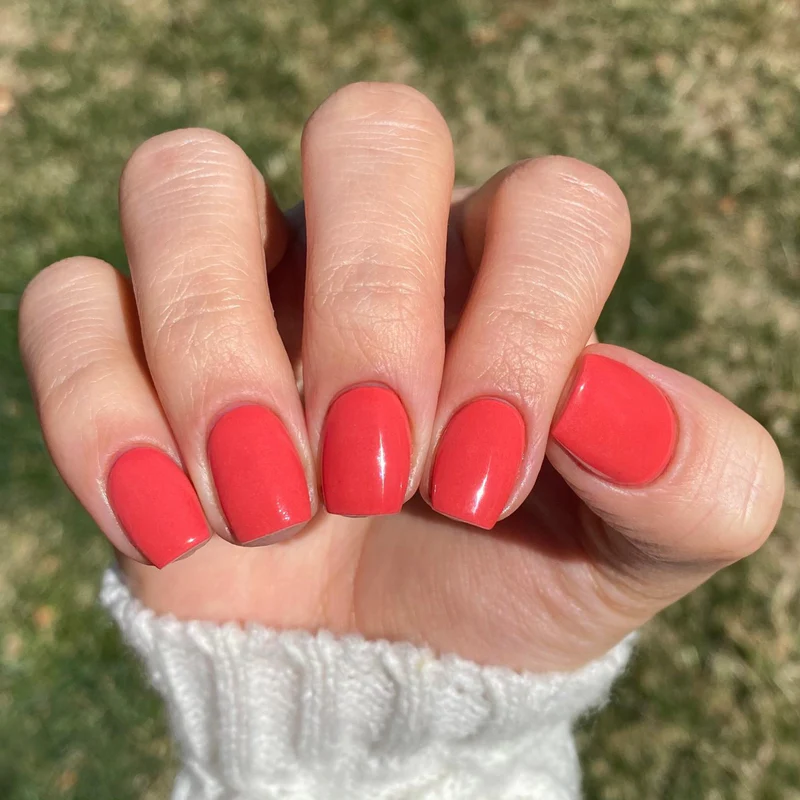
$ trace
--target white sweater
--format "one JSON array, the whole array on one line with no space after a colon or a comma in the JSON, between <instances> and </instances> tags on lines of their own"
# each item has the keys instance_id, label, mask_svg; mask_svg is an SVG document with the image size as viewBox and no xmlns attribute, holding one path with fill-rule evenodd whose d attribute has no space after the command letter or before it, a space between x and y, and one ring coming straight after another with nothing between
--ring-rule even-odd
<instances>
[{"instance_id":1,"label":"white sweater","mask_svg":"<svg viewBox=\"0 0 800 800\"><path fill-rule=\"evenodd\" d=\"M181 752L182 766L173 790L173 800L492 800L573 800L580 796L580 773L571 730L576 718L606 701L611 684L629 659L634 637L629 637L601 659L571 673L521 674L507 669L482 667L454 656L435 657L432 652L408 644L367 641L357 636L337 638L327 632L277 631L262 627L186 622L154 614L132 596L116 571L106 572L100 599L119 625L125 639L143 659L152 682L166 701L171 727Z\"/></svg>"}]
</instances>

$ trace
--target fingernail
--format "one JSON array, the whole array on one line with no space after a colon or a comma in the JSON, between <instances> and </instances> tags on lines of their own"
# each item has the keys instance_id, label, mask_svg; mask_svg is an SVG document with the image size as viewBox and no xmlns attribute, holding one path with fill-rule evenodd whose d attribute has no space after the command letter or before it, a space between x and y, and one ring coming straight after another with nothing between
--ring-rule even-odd
<instances>
[{"instance_id":1,"label":"fingernail","mask_svg":"<svg viewBox=\"0 0 800 800\"><path fill-rule=\"evenodd\" d=\"M591 354L584 357L580 363L567 400L551 431L552 437L579 462L613 483L631 486L641 486L652 482L664 471L674 452L677 430L675 415L669 402L661 390L639 373L623 363L601 355Z\"/></svg>"},{"instance_id":2,"label":"fingernail","mask_svg":"<svg viewBox=\"0 0 800 800\"><path fill-rule=\"evenodd\" d=\"M282 422L271 410L257 405L243 405L228 411L215 424L208 438L208 457L219 501L232 533L238 542L245 544L270 536L291 527L308 521L311 516L309 492L303 467L294 445Z\"/></svg>"},{"instance_id":3,"label":"fingernail","mask_svg":"<svg viewBox=\"0 0 800 800\"><path fill-rule=\"evenodd\" d=\"M507 503L516 481L525 449L525 423L520 413L508 402L493 398L482 398L469 403L454 414L445 429L438 446L432 472L431 485L431 503L434 511L488 530L494 526Z\"/></svg>"},{"instance_id":4,"label":"fingernail","mask_svg":"<svg viewBox=\"0 0 800 800\"><path fill-rule=\"evenodd\" d=\"M335 399L328 412L324 427L322 451L322 484L325 506L330 513L347 516L367 516L398 513L403 505L410 471L411 445L408 418L402 403L394 391L380 386L360 386L344 392Z\"/></svg>"},{"instance_id":5,"label":"fingernail","mask_svg":"<svg viewBox=\"0 0 800 800\"><path fill-rule=\"evenodd\" d=\"M210 535L203 512L193 486L184 472L171 458L161 451L152 447L138 447L127 451L117 458L109 473L107 484L109 501L125 533L136 548L156 567L162 568L208 540Z\"/></svg>"}]
</instances>

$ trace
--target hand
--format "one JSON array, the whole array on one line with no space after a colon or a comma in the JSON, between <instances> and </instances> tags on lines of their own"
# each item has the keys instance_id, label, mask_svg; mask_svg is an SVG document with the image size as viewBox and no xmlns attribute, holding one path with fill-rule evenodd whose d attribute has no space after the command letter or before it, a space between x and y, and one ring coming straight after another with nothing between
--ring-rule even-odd
<instances>
[{"instance_id":1,"label":"hand","mask_svg":"<svg viewBox=\"0 0 800 800\"><path fill-rule=\"evenodd\" d=\"M453 194L453 151L446 123L427 99L407 87L360 83L337 92L311 116L302 139L305 206L283 215L247 156L225 136L202 130L175 131L150 139L134 153L121 176L120 211L133 284L103 262L80 256L51 265L30 283L20 309L20 342L48 447L64 479L116 548L134 591L153 609L183 618L252 621L279 628L328 629L423 644L481 662L533 670L572 668L588 662L720 568L751 553L766 539L776 520L783 494L782 461L768 433L744 412L696 381L623 348L597 344L591 332L627 253L630 225L625 198L609 176L583 163L558 156L513 164L477 190Z\"/></svg>"}]
</instances>

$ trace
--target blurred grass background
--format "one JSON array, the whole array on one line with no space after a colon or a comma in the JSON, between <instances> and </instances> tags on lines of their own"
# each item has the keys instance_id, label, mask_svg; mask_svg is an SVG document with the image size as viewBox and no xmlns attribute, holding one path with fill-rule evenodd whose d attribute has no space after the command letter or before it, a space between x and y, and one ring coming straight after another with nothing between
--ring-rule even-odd
<instances>
[{"instance_id":1,"label":"blurred grass background","mask_svg":"<svg viewBox=\"0 0 800 800\"><path fill-rule=\"evenodd\" d=\"M43 447L16 352L16 303L24 285L43 265L64 256L85 252L124 267L116 216L116 182L125 158L142 139L170 128L196 124L222 130L243 146L286 204L299 197L299 135L304 119L335 87L362 78L410 82L434 99L452 125L461 182L479 182L512 159L554 152L589 160L613 174L628 194L634 222L633 247L622 278L601 320L600 334L703 379L754 414L778 438L789 470L789 493L779 531L753 559L727 571L648 626L635 666L618 689L614 704L587 724L581 737L588 797L771 800L800 799L800 265L800 3L763 0L577 0L573 2L462 0L102 0L0 0L0 797L10 800L166 798L174 762L159 706L95 602L98 578L109 557L107 546L58 480Z\"/></svg>"}]
</instances>

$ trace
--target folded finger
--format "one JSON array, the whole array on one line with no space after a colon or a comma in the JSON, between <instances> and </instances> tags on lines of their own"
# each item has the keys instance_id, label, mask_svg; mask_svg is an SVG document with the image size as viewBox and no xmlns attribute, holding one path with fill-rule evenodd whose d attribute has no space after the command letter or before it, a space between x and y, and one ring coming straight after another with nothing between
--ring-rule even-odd
<instances>
[{"instance_id":1,"label":"folded finger","mask_svg":"<svg viewBox=\"0 0 800 800\"><path fill-rule=\"evenodd\" d=\"M120 213L149 368L159 397L208 518L215 530L243 544L280 539L311 519L314 475L307 443L303 413L292 368L277 329L267 286L266 269L280 258L288 239L288 225L273 203L248 158L234 142L212 131L182 130L156 136L139 147L126 166L120 186Z\"/></svg>"},{"instance_id":2,"label":"folded finger","mask_svg":"<svg viewBox=\"0 0 800 800\"><path fill-rule=\"evenodd\" d=\"M46 443L62 477L113 544L121 553L162 567L208 540L209 530L193 486L182 469L179 452L144 363L131 287L111 266L94 259L79 257L60 262L41 272L27 288L20 307L20 345Z\"/></svg>"},{"instance_id":3,"label":"folded finger","mask_svg":"<svg viewBox=\"0 0 800 800\"><path fill-rule=\"evenodd\" d=\"M467 303L447 353L433 437L437 444L424 484L435 511L487 529L512 512L530 491L543 460L552 414L575 359L586 344L624 260L629 242L630 222L625 198L613 180L602 171L572 159L553 157L520 163L506 170L465 200L461 210L468 260L478 266Z\"/></svg>"},{"instance_id":4,"label":"folded finger","mask_svg":"<svg viewBox=\"0 0 800 800\"><path fill-rule=\"evenodd\" d=\"M303 136L303 164L308 253L303 341L304 386L309 433L320 460L324 502L329 512L351 516L396 513L415 489L425 456L438 393L444 350L443 293L447 225L453 178L452 144L446 124L431 102L410 87L381 84L355 84L336 93L311 117Z\"/></svg>"}]
</instances>

